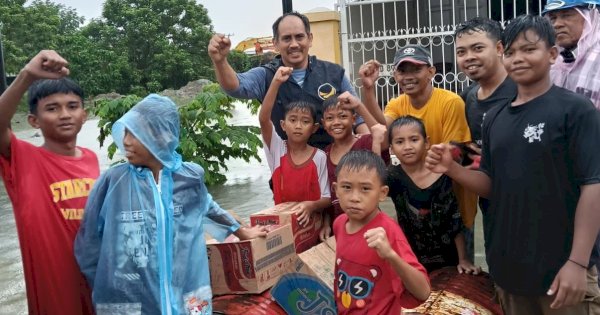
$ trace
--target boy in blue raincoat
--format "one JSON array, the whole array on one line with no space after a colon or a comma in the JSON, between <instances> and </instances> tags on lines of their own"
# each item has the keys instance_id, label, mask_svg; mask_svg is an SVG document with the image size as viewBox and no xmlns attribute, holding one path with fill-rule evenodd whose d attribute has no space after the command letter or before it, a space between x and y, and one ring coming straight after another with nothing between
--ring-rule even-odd
<instances>
[{"instance_id":1,"label":"boy in blue raincoat","mask_svg":"<svg viewBox=\"0 0 600 315\"><path fill-rule=\"evenodd\" d=\"M246 239L266 235L264 227L246 228L239 225L236 220L214 202L203 181L204 171L199 165L182 161L180 156L175 150L179 143L179 117L176 107L170 99L153 94L138 103L113 125L112 132L114 141L129 162L112 167L100 176L89 196L82 224L75 241L75 253L77 261L92 288L92 298L97 314L212 314L210 280L203 227L212 227L211 232L220 231L222 235L212 235L217 238L223 238L232 232L241 239Z\"/></svg>"}]
</instances>

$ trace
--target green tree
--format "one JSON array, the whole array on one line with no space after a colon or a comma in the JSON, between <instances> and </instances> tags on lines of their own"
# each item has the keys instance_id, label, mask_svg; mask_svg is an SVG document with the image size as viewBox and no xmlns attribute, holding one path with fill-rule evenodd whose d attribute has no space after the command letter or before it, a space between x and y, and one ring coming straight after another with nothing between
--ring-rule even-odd
<instances>
[{"instance_id":1,"label":"green tree","mask_svg":"<svg viewBox=\"0 0 600 315\"><path fill-rule=\"evenodd\" d=\"M76 13L75 9L48 1L35 0L29 6L25 6L25 0L3 0L0 4L0 19L2 26L2 30L6 69L7 73L17 73L26 63L33 56L43 49L53 49L63 52L61 38L77 32L84 19Z\"/></svg>"},{"instance_id":2,"label":"green tree","mask_svg":"<svg viewBox=\"0 0 600 315\"><path fill-rule=\"evenodd\" d=\"M224 94L216 83L204 87L202 92L192 102L178 107L181 122L180 139L180 145L178 149L185 161L191 161L199 164L205 169L205 178L208 185L222 183L227 179L222 173L227 170L227 160L233 158L241 158L248 162L252 159L260 160L257 151L262 142L258 136L260 132L259 128L251 126L232 126L227 123L227 119L232 117L233 104L236 100ZM135 95L131 95L115 100L99 100L94 108L94 114L100 117L98 125L100 129L99 141L102 146L111 132L112 124L142 99ZM113 142L108 149L109 157L112 158L117 149ZM248 101L241 101L248 105Z\"/></svg>"},{"instance_id":3,"label":"green tree","mask_svg":"<svg viewBox=\"0 0 600 315\"><path fill-rule=\"evenodd\" d=\"M132 90L142 88L144 92L154 92L169 88L179 88L190 81L202 78L213 78L213 70L207 54L207 45L213 31L210 19L205 8L193 0L107 0L104 5L103 15L101 21L92 21L95 25L89 28L88 35L96 41L102 43L111 50L124 55L136 75L132 76L138 80L129 82Z\"/></svg>"}]
</instances>

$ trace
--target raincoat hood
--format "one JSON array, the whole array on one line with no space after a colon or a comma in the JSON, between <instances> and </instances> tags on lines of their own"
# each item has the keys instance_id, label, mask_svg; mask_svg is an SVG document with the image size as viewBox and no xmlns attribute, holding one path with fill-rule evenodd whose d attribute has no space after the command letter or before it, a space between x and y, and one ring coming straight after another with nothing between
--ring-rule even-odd
<instances>
[{"instance_id":1,"label":"raincoat hood","mask_svg":"<svg viewBox=\"0 0 600 315\"><path fill-rule=\"evenodd\" d=\"M125 153L123 141L126 129L145 146L158 161L167 169L171 171L175 171L181 167L182 160L180 155L175 151L179 144L180 122L176 106L169 98L154 94L150 94L129 110L126 114L113 124L112 131L113 138L116 145L123 154Z\"/></svg>"}]
</instances>

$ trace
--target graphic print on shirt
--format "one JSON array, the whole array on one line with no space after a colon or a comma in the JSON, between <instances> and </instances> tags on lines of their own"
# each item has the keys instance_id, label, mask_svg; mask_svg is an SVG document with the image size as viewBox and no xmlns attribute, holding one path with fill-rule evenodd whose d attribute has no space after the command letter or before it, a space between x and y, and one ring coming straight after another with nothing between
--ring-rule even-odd
<instances>
[{"instance_id":1,"label":"graphic print on shirt","mask_svg":"<svg viewBox=\"0 0 600 315\"><path fill-rule=\"evenodd\" d=\"M199 300L194 298L188 301L187 300L188 314L195 315L212 315L212 311L210 310L210 306L208 302L204 300Z\"/></svg>"},{"instance_id":2,"label":"graphic print on shirt","mask_svg":"<svg viewBox=\"0 0 600 315\"><path fill-rule=\"evenodd\" d=\"M338 258L336 262L337 266L336 282L337 290L336 299L342 302L337 305L341 305L347 309L363 309L372 303L371 297L375 284L381 277L381 269L377 266L368 266L352 262L344 259Z\"/></svg>"},{"instance_id":3,"label":"graphic print on shirt","mask_svg":"<svg viewBox=\"0 0 600 315\"><path fill-rule=\"evenodd\" d=\"M528 139L528 143L532 143L536 140L541 143L541 136L544 132L544 129L545 123L540 123L536 125L530 125L528 124L524 131L524 135L523 133L524 138Z\"/></svg>"},{"instance_id":4,"label":"graphic print on shirt","mask_svg":"<svg viewBox=\"0 0 600 315\"><path fill-rule=\"evenodd\" d=\"M120 246L117 246L117 269L114 276L130 281L140 280L140 275L136 272L131 272L139 269L147 268L150 255L150 248L148 236L145 224L145 216L151 212L150 210L128 210L126 211L121 211L119 215L120 228L119 242Z\"/></svg>"},{"instance_id":5,"label":"graphic print on shirt","mask_svg":"<svg viewBox=\"0 0 600 315\"><path fill-rule=\"evenodd\" d=\"M53 202L58 204L61 212L65 220L80 220L83 218L84 208L71 208L64 204L65 201L77 198L84 198L88 196L96 180L92 178L76 178L50 183L49 188L52 195Z\"/></svg>"},{"instance_id":6,"label":"graphic print on shirt","mask_svg":"<svg viewBox=\"0 0 600 315\"><path fill-rule=\"evenodd\" d=\"M326 100L336 94L337 90L336 89L332 84L328 83L323 83L325 84L321 84L318 88L318 95L322 100Z\"/></svg>"}]
</instances>

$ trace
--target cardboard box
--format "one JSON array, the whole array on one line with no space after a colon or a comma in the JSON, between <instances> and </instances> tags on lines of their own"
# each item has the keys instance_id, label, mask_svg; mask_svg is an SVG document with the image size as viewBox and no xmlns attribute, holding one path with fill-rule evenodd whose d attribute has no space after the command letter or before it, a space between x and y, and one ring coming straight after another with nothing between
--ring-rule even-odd
<instances>
[{"instance_id":1,"label":"cardboard box","mask_svg":"<svg viewBox=\"0 0 600 315\"><path fill-rule=\"evenodd\" d=\"M288 271L297 259L294 246L291 225L285 225L276 228L268 233L266 237L243 241L229 239L222 243L208 242L207 246L212 290L214 295L233 293L237 294L244 293L260 293L273 286L282 274Z\"/></svg>"},{"instance_id":2,"label":"cardboard box","mask_svg":"<svg viewBox=\"0 0 600 315\"><path fill-rule=\"evenodd\" d=\"M306 226L300 226L297 219L297 215L291 210L299 203L295 202L291 202L287 203L283 203L258 212L250 216L250 226L261 225L278 225L291 224L296 250L297 253L301 253L317 244L319 240L319 233L323 223L322 216L319 214L313 214L308 225Z\"/></svg>"},{"instance_id":3,"label":"cardboard box","mask_svg":"<svg viewBox=\"0 0 600 315\"><path fill-rule=\"evenodd\" d=\"M332 237L324 242L300 254L298 259L292 271L286 274L280 278L271 291L272 298L289 314L300 314L304 315L321 314L335 314L335 301L333 293L335 260L335 239Z\"/></svg>"},{"instance_id":4,"label":"cardboard box","mask_svg":"<svg viewBox=\"0 0 600 315\"><path fill-rule=\"evenodd\" d=\"M299 257L296 263L295 272L303 273L317 278L333 291L333 287L335 280L334 270L335 268L335 252L336 244L335 237L330 237L324 242L298 255Z\"/></svg>"}]
</instances>

